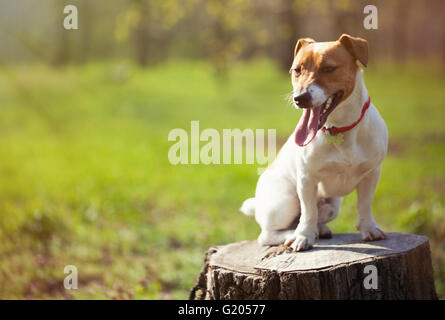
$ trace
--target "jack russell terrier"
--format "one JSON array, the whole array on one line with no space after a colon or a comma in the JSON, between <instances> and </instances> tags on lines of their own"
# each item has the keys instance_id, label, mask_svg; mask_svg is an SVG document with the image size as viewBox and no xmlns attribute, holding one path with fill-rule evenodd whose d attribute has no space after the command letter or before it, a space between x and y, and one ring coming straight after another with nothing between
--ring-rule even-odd
<instances>
[{"instance_id":1,"label":"jack russell terrier","mask_svg":"<svg viewBox=\"0 0 445 320\"><path fill-rule=\"evenodd\" d=\"M379 180L382 162L387 152L388 132L384 121L370 99L357 60L366 67L368 62L368 46L366 40L343 34L337 41L327 42L317 42L308 38L298 40L294 52L294 59L290 71L293 90L292 94L294 107L303 109L303 113L294 131L285 143L275 160L259 178L254 198L246 199L240 210L247 215L254 215L262 230L257 241L262 245L276 245L283 244L295 252L310 249L317 238L330 238L332 234L326 223L332 220L338 215L343 197L357 189L358 215L356 227L361 233L362 239L367 241L385 239L386 235L378 226L372 215L372 201Z\"/></svg>"}]
</instances>

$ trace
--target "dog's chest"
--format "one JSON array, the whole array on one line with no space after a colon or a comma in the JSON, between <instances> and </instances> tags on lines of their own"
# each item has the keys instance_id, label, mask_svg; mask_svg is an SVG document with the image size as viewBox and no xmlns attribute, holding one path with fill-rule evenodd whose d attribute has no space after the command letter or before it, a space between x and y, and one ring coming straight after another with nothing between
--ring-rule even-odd
<instances>
[{"instance_id":1,"label":"dog's chest","mask_svg":"<svg viewBox=\"0 0 445 320\"><path fill-rule=\"evenodd\" d=\"M314 173L318 182L319 192L327 196L343 196L352 192L363 177L376 167L376 163L378 163L370 150L359 146L339 148L333 146L322 151L318 156L314 157L314 165L311 171Z\"/></svg>"}]
</instances>

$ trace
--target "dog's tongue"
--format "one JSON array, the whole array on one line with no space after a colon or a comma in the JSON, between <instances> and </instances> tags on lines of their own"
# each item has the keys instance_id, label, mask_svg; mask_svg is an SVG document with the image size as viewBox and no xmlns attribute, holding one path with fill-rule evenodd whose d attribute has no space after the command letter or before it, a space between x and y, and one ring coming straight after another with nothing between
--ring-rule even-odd
<instances>
[{"instance_id":1,"label":"dog's tongue","mask_svg":"<svg viewBox=\"0 0 445 320\"><path fill-rule=\"evenodd\" d=\"M297 125L296 129L295 142L300 146L304 146L310 142L315 136L318 130L319 121L319 117L321 106L312 108L304 109L303 114L300 119Z\"/></svg>"}]
</instances>

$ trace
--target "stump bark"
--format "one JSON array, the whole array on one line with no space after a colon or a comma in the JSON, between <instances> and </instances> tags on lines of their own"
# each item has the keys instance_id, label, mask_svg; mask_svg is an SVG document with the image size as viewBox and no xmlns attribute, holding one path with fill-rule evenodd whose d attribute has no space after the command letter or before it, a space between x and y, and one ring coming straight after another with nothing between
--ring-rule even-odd
<instances>
[{"instance_id":1,"label":"stump bark","mask_svg":"<svg viewBox=\"0 0 445 320\"><path fill-rule=\"evenodd\" d=\"M434 283L428 238L424 236L396 233L388 233L388 239L371 242L363 242L359 234L336 234L330 239L319 239L311 250L293 253L287 253L262 260L274 247L262 247L255 241L245 241L211 248L206 252L204 265L198 278L197 285L191 290L189 298L199 300L212 299L437 299ZM366 265L373 265L371 272L365 270ZM369 289L369 283L374 286ZM374 278L370 279L371 273Z\"/></svg>"}]
</instances>

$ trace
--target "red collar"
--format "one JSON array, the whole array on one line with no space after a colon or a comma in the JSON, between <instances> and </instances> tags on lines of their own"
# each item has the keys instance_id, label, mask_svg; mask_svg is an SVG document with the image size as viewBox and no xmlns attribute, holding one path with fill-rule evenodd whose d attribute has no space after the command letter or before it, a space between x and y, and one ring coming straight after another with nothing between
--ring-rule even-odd
<instances>
[{"instance_id":1,"label":"red collar","mask_svg":"<svg viewBox=\"0 0 445 320\"><path fill-rule=\"evenodd\" d=\"M361 114L358 120L355 121L355 122L348 126L340 127L333 127L327 128L323 126L322 129L323 132L328 131L330 135L335 135L339 133L343 133L352 129L361 121L364 116L367 109L369 108L370 104L370 98L368 95L368 98L362 108Z\"/></svg>"}]
</instances>

